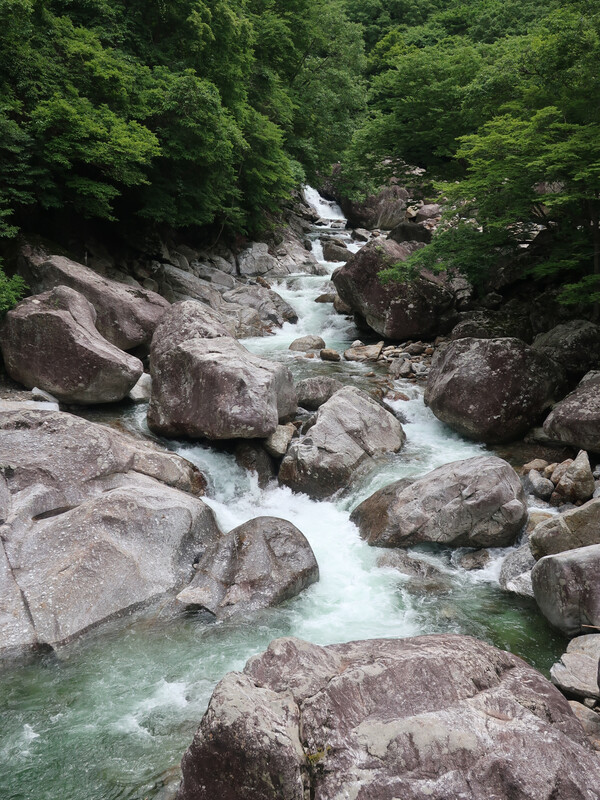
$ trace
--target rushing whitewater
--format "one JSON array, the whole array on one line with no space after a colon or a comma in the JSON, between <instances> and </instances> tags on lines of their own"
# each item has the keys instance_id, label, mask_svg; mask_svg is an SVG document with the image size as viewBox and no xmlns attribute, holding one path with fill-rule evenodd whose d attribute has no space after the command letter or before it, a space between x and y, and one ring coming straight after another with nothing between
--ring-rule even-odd
<instances>
[{"instance_id":1,"label":"rushing whitewater","mask_svg":"<svg viewBox=\"0 0 600 800\"><path fill-rule=\"evenodd\" d=\"M214 685L227 671L240 669L250 656L262 650L277 636L294 635L322 644L374 637L400 637L439 631L468 632L527 657L533 664L545 669L561 649L546 629L532 603L500 592L496 585L499 556L484 570L472 573L454 567L451 553L423 549L421 555L441 568L444 580L435 591L423 591L397 572L375 566L379 551L364 544L349 518L351 510L370 493L400 477L423 474L440 465L482 453L483 446L466 441L439 422L424 405L420 388L400 380L397 387L410 398L393 404L406 420L407 444L401 453L389 458L348 493L322 503L273 484L265 489L224 450L186 443L165 443L201 468L209 480L208 502L225 532L260 514L277 516L292 521L309 539L320 567L320 581L283 606L256 614L243 621L213 623L197 613L162 617L121 620L57 654L2 676L2 724L0 728L0 797L4 800L66 800L163 798L162 784L177 781L177 765L206 707ZM288 350L292 340L307 333L321 335L329 346L342 351L360 336L352 321L335 313L331 305L313 302L326 289L330 278L301 275L288 277L273 286L298 312L299 323L286 325L273 336L243 342L251 351L286 362L297 379L325 373L360 387L374 366L347 362L328 364ZM336 223L344 219L341 210L307 186L304 197L321 217ZM346 232L323 225L313 233L313 251L322 261L321 234L343 235L352 250L359 249ZM121 422L137 434L146 434L144 406L126 415ZM339 265L327 263L329 273Z\"/></svg>"}]
</instances>

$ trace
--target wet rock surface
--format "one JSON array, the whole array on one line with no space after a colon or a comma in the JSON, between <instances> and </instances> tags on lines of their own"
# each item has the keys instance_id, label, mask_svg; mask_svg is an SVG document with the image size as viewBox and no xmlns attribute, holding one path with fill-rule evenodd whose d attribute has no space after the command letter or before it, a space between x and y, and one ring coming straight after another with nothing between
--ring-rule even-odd
<instances>
[{"instance_id":1,"label":"wet rock surface","mask_svg":"<svg viewBox=\"0 0 600 800\"><path fill-rule=\"evenodd\" d=\"M292 442L282 463L278 480L294 489L318 498L328 497L341 488L347 486L359 468L365 468L377 458L389 453L398 452L404 444L405 436L402 426L394 417L363 392L353 387L345 387L338 391L318 409L314 424L305 435Z\"/></svg>"},{"instance_id":2,"label":"wet rock surface","mask_svg":"<svg viewBox=\"0 0 600 800\"><path fill-rule=\"evenodd\" d=\"M447 800L450 796L474 800L527 798L531 800L594 800L600 780L600 765L566 699L542 675L517 658L469 637L441 635L399 640L373 640L321 647L293 638L274 640L265 653L250 660L242 673L230 673L218 685L193 742L182 760L183 779L177 800L247 800L276 798L330 800L343 795L361 800Z\"/></svg>"},{"instance_id":3,"label":"wet rock surface","mask_svg":"<svg viewBox=\"0 0 600 800\"><path fill-rule=\"evenodd\" d=\"M481 456L444 465L407 485L404 479L380 490L359 505L351 515L361 534L372 545L390 547L407 546L425 542L474 547L504 546L512 543L523 528L527 518L527 510L523 491L517 475L507 462L492 456Z\"/></svg>"}]
</instances>

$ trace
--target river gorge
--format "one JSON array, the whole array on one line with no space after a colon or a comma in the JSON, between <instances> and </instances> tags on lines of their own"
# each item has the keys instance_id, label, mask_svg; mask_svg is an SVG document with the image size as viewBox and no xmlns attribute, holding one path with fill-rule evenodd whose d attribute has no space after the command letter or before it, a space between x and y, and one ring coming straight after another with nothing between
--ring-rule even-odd
<instances>
[{"instance_id":1,"label":"river gorge","mask_svg":"<svg viewBox=\"0 0 600 800\"><path fill-rule=\"evenodd\" d=\"M451 431L423 403L423 385L400 377L393 386L403 399L388 399L388 407L402 419L407 445L329 500L317 501L273 481L260 488L257 475L244 469L226 448L164 439L160 443L197 465L209 482L205 499L224 532L258 516L275 516L291 521L305 534L317 558L320 580L281 606L218 622L201 612L162 613L161 607L113 621L72 643L17 666L4 666L0 679L0 796L5 800L89 800L160 800L171 797L179 778L179 762L207 706L215 684L229 671L241 669L250 657L264 650L275 637L293 636L321 645L382 637L397 638L444 632L468 634L520 656L547 675L564 650L565 638L549 626L532 599L501 591L497 579L506 548L490 549L491 559L483 569L464 570L457 561L463 550L418 546L419 556L437 569L431 581L414 581L394 569L377 566L379 550L367 545L350 519L350 512L374 491L400 478L422 475L444 464L495 451ZM307 189L306 197L321 218L309 234L314 252L327 275L292 274L269 283L297 311L298 323L286 323L271 336L243 339L249 351L289 366L295 381L318 375L332 376L344 384L368 389L386 371L378 364L345 361L327 362L288 349L299 336L316 335L340 353L365 336L348 316L337 314L330 303L314 302L328 287L331 273L341 263L322 260L322 237L340 236L352 251L358 250L339 208ZM137 437L153 437L146 425L146 405L122 403L80 411L87 418L124 429ZM499 455L510 459L510 448L502 447Z\"/></svg>"}]
</instances>

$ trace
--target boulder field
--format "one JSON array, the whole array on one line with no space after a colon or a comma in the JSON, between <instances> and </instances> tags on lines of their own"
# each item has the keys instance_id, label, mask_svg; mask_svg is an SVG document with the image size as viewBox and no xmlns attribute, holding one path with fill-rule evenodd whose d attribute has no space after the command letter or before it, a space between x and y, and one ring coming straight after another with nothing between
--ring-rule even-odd
<instances>
[{"instance_id":1,"label":"boulder field","mask_svg":"<svg viewBox=\"0 0 600 800\"><path fill-rule=\"evenodd\" d=\"M397 640L360 641L323 647L289 637L272 641L266 652L249 660L242 672L228 673L217 686L192 743L183 758L178 800L306 800L337 800L342 797L358 800L490 800L596 800L600 783L600 763L568 702L548 680L515 656L469 637L446 634Z\"/></svg>"},{"instance_id":2,"label":"boulder field","mask_svg":"<svg viewBox=\"0 0 600 800\"><path fill-rule=\"evenodd\" d=\"M183 591L198 592L201 578L213 589L212 600L201 603L196 596L192 604L205 607L219 616L251 612L292 597L319 577L315 559L302 533L288 522L271 518L252 520L233 533L221 534L210 508L200 499L207 483L197 468L179 456L115 430L63 412L30 409L15 403L13 410L0 410L0 659L16 657L41 647L58 647L110 619L150 605L171 603Z\"/></svg>"}]
</instances>

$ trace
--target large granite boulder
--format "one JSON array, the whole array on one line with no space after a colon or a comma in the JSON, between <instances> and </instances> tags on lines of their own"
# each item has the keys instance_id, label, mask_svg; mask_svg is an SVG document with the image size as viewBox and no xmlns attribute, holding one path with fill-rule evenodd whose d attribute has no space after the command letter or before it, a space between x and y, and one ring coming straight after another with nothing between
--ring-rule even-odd
<instances>
[{"instance_id":1,"label":"large granite boulder","mask_svg":"<svg viewBox=\"0 0 600 800\"><path fill-rule=\"evenodd\" d=\"M513 338L485 339L464 338L450 342L446 347L437 349L429 374L424 400L438 418L465 436L490 443L510 441L522 435L539 420L563 385L563 373L559 366L545 355L534 350L523 342Z\"/></svg>"},{"instance_id":2,"label":"large granite boulder","mask_svg":"<svg viewBox=\"0 0 600 800\"><path fill-rule=\"evenodd\" d=\"M316 376L299 381L296 385L299 406L311 411L315 411L327 401L333 394L344 387L342 383L334 378L327 376Z\"/></svg>"},{"instance_id":3,"label":"large granite boulder","mask_svg":"<svg viewBox=\"0 0 600 800\"><path fill-rule=\"evenodd\" d=\"M556 405L544 422L544 431L551 439L600 454L600 371L588 373L574 391Z\"/></svg>"},{"instance_id":4,"label":"large granite boulder","mask_svg":"<svg viewBox=\"0 0 600 800\"><path fill-rule=\"evenodd\" d=\"M534 595L531 577L531 570L535 564L535 560L528 540L518 548L509 552L502 563L498 579L499 584L503 590L522 596L533 597Z\"/></svg>"},{"instance_id":5,"label":"large granite boulder","mask_svg":"<svg viewBox=\"0 0 600 800\"><path fill-rule=\"evenodd\" d=\"M569 696L577 696L600 701L600 687L598 681L598 676L600 669L600 634L592 633L577 637L569 642L566 651L561 657L560 661L554 664L550 673L552 682Z\"/></svg>"},{"instance_id":6,"label":"large granite boulder","mask_svg":"<svg viewBox=\"0 0 600 800\"><path fill-rule=\"evenodd\" d=\"M65 413L22 409L0 412L0 459L6 487L4 522L1 527L0 566L0 656L15 655L33 647L61 645L106 620L165 598L175 596L194 576L193 565L219 534L212 512L198 497L204 490L205 480L194 466L178 456L104 426Z\"/></svg>"},{"instance_id":7,"label":"large granite boulder","mask_svg":"<svg viewBox=\"0 0 600 800\"><path fill-rule=\"evenodd\" d=\"M544 616L556 627L569 636L588 633L590 627L600 627L600 543L543 557L537 562L532 571L532 582L536 600Z\"/></svg>"},{"instance_id":8,"label":"large granite boulder","mask_svg":"<svg viewBox=\"0 0 600 800\"><path fill-rule=\"evenodd\" d=\"M402 187L396 185L392 185L382 189L376 194L368 196L362 201L356 201L343 197L339 200L341 208L351 227L356 228L392 230L405 219L406 209L406 202L409 197L408 191Z\"/></svg>"},{"instance_id":9,"label":"large granite boulder","mask_svg":"<svg viewBox=\"0 0 600 800\"><path fill-rule=\"evenodd\" d=\"M478 456L444 465L408 484L406 480L399 481L376 492L360 504L353 512L351 518L357 525L361 534L372 546L401 547L430 542L460 547L510 546L521 531L527 519L527 509L524 493L517 474L507 462L495 456Z\"/></svg>"},{"instance_id":10,"label":"large granite boulder","mask_svg":"<svg viewBox=\"0 0 600 800\"><path fill-rule=\"evenodd\" d=\"M288 521L273 517L259 517L241 525L215 542L207 551L199 562L194 580L177 597L177 601L185 606L206 609L219 620L248 614L259 609L275 606L296 595L308 586L318 580L319 574L317 563L310 545L300 530Z\"/></svg>"},{"instance_id":11,"label":"large granite boulder","mask_svg":"<svg viewBox=\"0 0 600 800\"><path fill-rule=\"evenodd\" d=\"M424 225L411 220L402 221L389 232L389 238L400 244L406 242L420 242L426 244L430 244L432 237L432 231Z\"/></svg>"},{"instance_id":12,"label":"large granite boulder","mask_svg":"<svg viewBox=\"0 0 600 800\"><path fill-rule=\"evenodd\" d=\"M136 384L144 369L140 360L109 343L95 328L96 313L94 307L79 292L64 286L60 286L47 292L25 299L7 314L0 330L0 346L6 369L11 378L31 389L36 386L50 393L62 402L78 404L106 403L122 400Z\"/></svg>"},{"instance_id":13,"label":"large granite boulder","mask_svg":"<svg viewBox=\"0 0 600 800\"><path fill-rule=\"evenodd\" d=\"M96 326L99 332L111 343L120 349L127 350L149 343L157 324L169 306L169 302L154 292L120 283L104 277L82 265L62 256L51 255L27 245L22 249L19 261L19 270L32 292L42 292L60 286L67 286L81 293L94 307L97 313Z\"/></svg>"},{"instance_id":14,"label":"large granite boulder","mask_svg":"<svg viewBox=\"0 0 600 800\"><path fill-rule=\"evenodd\" d=\"M291 374L285 366L253 355L229 335L222 325L216 324L206 313L208 309L200 304L189 301L174 305L158 327L152 342L150 359L153 391L148 411L148 423L152 430L162 435L212 439L265 438L275 431L279 421L286 421L294 415L297 407L297 398Z\"/></svg>"},{"instance_id":15,"label":"large granite boulder","mask_svg":"<svg viewBox=\"0 0 600 800\"><path fill-rule=\"evenodd\" d=\"M533 348L547 355L560 363L565 370L574 375L582 376L591 370L600 368L600 325L584 320L573 320L558 325L545 333L539 334L533 342Z\"/></svg>"},{"instance_id":16,"label":"large granite boulder","mask_svg":"<svg viewBox=\"0 0 600 800\"><path fill-rule=\"evenodd\" d=\"M409 248L393 241L378 238L368 243L345 264L334 273L332 278L341 299L363 318L372 329L387 339L400 341L412 338L425 338L445 331L445 326L442 318L452 307L455 299L450 283L444 275L424 271L416 279L401 283L395 282L381 283L379 272L407 259L410 254Z\"/></svg>"},{"instance_id":17,"label":"large granite boulder","mask_svg":"<svg viewBox=\"0 0 600 800\"><path fill-rule=\"evenodd\" d=\"M293 440L282 462L278 479L296 491L306 493L313 497L322 498L330 496L343 487L347 486L359 468L368 468L377 458L389 453L398 452L404 444L405 436L401 423L365 393L353 387L343 387L320 407L316 415L315 423L303 437Z\"/></svg>"},{"instance_id":18,"label":"large granite boulder","mask_svg":"<svg viewBox=\"0 0 600 800\"><path fill-rule=\"evenodd\" d=\"M342 800L455 800L595 800L600 779L600 764L567 700L542 675L517 657L469 637L445 634L408 639L359 641L323 647L291 638L274 640L265 653L250 659L242 673L230 673L217 685L204 718L182 761L183 778L177 800Z\"/></svg>"},{"instance_id":19,"label":"large granite boulder","mask_svg":"<svg viewBox=\"0 0 600 800\"><path fill-rule=\"evenodd\" d=\"M539 523L530 534L530 547L535 558L539 559L545 556L600 543L600 498L590 500L590 501L579 507L551 517Z\"/></svg>"}]
</instances>

